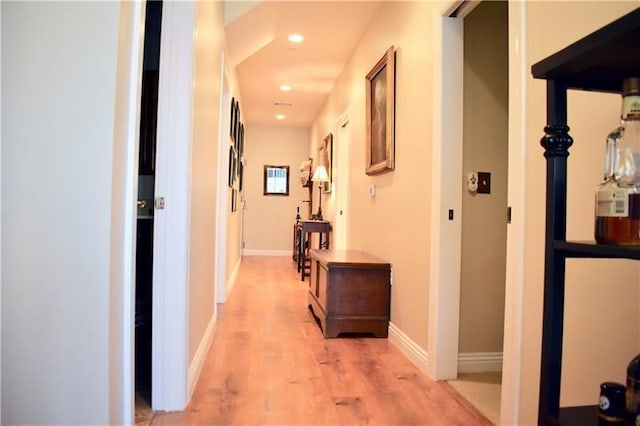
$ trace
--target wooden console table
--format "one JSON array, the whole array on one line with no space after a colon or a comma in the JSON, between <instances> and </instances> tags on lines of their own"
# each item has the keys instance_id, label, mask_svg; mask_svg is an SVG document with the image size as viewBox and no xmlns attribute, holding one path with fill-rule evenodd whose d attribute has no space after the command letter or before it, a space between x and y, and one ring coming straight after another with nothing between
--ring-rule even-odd
<instances>
[{"instance_id":1,"label":"wooden console table","mask_svg":"<svg viewBox=\"0 0 640 426\"><path fill-rule=\"evenodd\" d=\"M341 333L370 333L377 337L387 337L390 312L390 282L391 268L390 264L363 252L357 251L313 250L309 251L311 262L311 277L309 285L308 307L319 320L325 337L336 337Z\"/></svg>"},{"instance_id":2,"label":"wooden console table","mask_svg":"<svg viewBox=\"0 0 640 426\"><path fill-rule=\"evenodd\" d=\"M297 262L297 269L301 274L301 281L304 281L305 277L309 275L310 266L306 266L309 262L308 252L310 248L311 233L319 233L319 241L318 248L330 248L330 240L331 224L329 221L307 220L297 221L295 226L294 237L294 251L298 254L294 254L294 258Z\"/></svg>"}]
</instances>

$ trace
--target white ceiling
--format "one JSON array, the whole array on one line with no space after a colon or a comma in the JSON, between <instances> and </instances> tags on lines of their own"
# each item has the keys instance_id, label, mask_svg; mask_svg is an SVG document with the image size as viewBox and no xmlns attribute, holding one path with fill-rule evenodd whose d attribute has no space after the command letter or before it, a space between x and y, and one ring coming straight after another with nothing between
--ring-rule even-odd
<instances>
[{"instance_id":1,"label":"white ceiling","mask_svg":"<svg viewBox=\"0 0 640 426\"><path fill-rule=\"evenodd\" d=\"M228 65L236 70L241 98L242 122L253 125L275 125L301 127L308 127L320 109L365 29L380 5L379 0L357 1L281 1L266 0L259 2L225 1L225 29L229 51ZM291 32L301 34L306 38L301 44L295 45L286 39ZM284 83L294 88L289 92L283 92L279 88ZM286 120L279 121L274 116L280 113L286 115ZM291 106L284 105L276 106L276 102L291 103Z\"/></svg>"}]
</instances>

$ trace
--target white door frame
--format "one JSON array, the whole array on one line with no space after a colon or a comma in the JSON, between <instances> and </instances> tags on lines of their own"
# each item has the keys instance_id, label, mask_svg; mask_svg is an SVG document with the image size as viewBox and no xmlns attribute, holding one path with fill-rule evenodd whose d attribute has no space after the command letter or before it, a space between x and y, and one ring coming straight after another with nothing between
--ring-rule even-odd
<instances>
[{"instance_id":1,"label":"white door frame","mask_svg":"<svg viewBox=\"0 0 640 426\"><path fill-rule=\"evenodd\" d=\"M457 377L459 323L461 230L460 218L462 191L462 133L461 120L463 108L463 44L463 20L447 17L464 2L458 0L441 0L435 5L436 13L434 19L434 117L432 173L431 265L429 298L428 361L427 374L434 379L450 379ZM524 232L525 130L526 121L525 111L527 73L525 47L525 21L526 5L519 2L509 2L509 143L508 202L512 209L512 220L507 232L507 262L505 296L505 318L503 352L503 374L500 424L519 424L521 361ZM449 209L454 210L454 220L447 219Z\"/></svg>"},{"instance_id":2,"label":"white door frame","mask_svg":"<svg viewBox=\"0 0 640 426\"><path fill-rule=\"evenodd\" d=\"M507 239L507 253L503 356L503 369L501 399L501 424L520 424L519 409L521 401L520 386L522 371L522 351L524 266L525 182L526 164L525 160L526 148L526 118L527 80L530 75L526 59L526 2L509 2L508 9L509 22L508 26L509 38L509 107L508 202L512 209L511 222L508 226Z\"/></svg>"},{"instance_id":3,"label":"white door frame","mask_svg":"<svg viewBox=\"0 0 640 426\"><path fill-rule=\"evenodd\" d=\"M227 247L228 195L228 187L226 183L228 179L228 175L229 129L229 121L227 118L230 114L230 97L229 80L227 73L224 53L222 53L221 68L221 83L219 128L218 153L218 183L216 191L217 200L215 249L215 263L216 303L225 303L227 300L227 270L226 266L227 260ZM213 311L217 313L217 306Z\"/></svg>"},{"instance_id":4,"label":"white door frame","mask_svg":"<svg viewBox=\"0 0 640 426\"><path fill-rule=\"evenodd\" d=\"M165 209L155 211L154 223L152 375L152 406L153 410L178 411L185 409L188 396L187 381L189 250L190 200L191 186L190 177L193 124L194 32L197 2L163 2L159 84L155 195L166 199Z\"/></svg>"},{"instance_id":5,"label":"white door frame","mask_svg":"<svg viewBox=\"0 0 640 426\"><path fill-rule=\"evenodd\" d=\"M336 173L338 177L338 185L335 185L335 192L336 196L335 203L335 229L332 245L336 250L345 250L348 248L349 218L349 213L350 209L349 205L350 171L350 148L349 111L346 111L338 117L336 141L334 145L334 164L337 164L337 168Z\"/></svg>"},{"instance_id":6,"label":"white door frame","mask_svg":"<svg viewBox=\"0 0 640 426\"><path fill-rule=\"evenodd\" d=\"M432 196L431 213L431 267L430 276L427 354L429 358L427 368L428 376L437 380L457 378L459 322L461 246L462 168L462 148L463 86L463 20L448 17L461 1L438 1L434 18L434 24L433 137L431 188ZM449 220L449 211L453 211L453 220Z\"/></svg>"},{"instance_id":7,"label":"white door frame","mask_svg":"<svg viewBox=\"0 0 640 426\"><path fill-rule=\"evenodd\" d=\"M137 195L141 89L144 37L145 13L146 2L122 3L120 19L120 31L114 128L113 179L111 264L110 315L111 319L110 348L112 355L109 362L110 376L110 401L109 414L110 422L114 424L134 424L134 331L135 279Z\"/></svg>"}]
</instances>

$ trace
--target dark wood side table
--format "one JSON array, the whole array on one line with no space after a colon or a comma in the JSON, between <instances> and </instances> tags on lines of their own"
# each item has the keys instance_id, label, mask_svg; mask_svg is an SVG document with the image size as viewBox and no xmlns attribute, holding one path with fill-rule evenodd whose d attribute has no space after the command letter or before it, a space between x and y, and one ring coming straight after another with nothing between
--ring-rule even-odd
<instances>
[{"instance_id":1,"label":"dark wood side table","mask_svg":"<svg viewBox=\"0 0 640 426\"><path fill-rule=\"evenodd\" d=\"M330 240L331 224L329 221L309 220L302 220L297 223L297 238L293 238L297 243L297 262L298 270L301 274L301 281L304 281L305 277L309 276L310 266L308 266L310 260L308 254L310 247L311 233L319 233L319 241L318 248L323 249L323 248L328 249L330 246Z\"/></svg>"},{"instance_id":2,"label":"dark wood side table","mask_svg":"<svg viewBox=\"0 0 640 426\"><path fill-rule=\"evenodd\" d=\"M341 333L369 333L377 337L388 337L388 328L390 312L390 284L391 267L389 263L360 251L313 250L309 252L311 259L311 274L309 286L308 307L319 320L325 337L337 337Z\"/></svg>"}]
</instances>

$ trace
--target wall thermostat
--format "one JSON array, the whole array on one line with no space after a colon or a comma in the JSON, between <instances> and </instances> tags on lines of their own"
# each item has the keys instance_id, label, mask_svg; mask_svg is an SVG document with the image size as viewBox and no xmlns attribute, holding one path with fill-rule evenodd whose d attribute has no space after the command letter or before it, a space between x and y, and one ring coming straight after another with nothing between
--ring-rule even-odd
<instances>
[{"instance_id":1,"label":"wall thermostat","mask_svg":"<svg viewBox=\"0 0 640 426\"><path fill-rule=\"evenodd\" d=\"M478 178L477 173L473 172L472 172L468 174L467 179L467 183L468 191L472 193L476 193L478 189Z\"/></svg>"}]
</instances>

